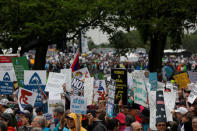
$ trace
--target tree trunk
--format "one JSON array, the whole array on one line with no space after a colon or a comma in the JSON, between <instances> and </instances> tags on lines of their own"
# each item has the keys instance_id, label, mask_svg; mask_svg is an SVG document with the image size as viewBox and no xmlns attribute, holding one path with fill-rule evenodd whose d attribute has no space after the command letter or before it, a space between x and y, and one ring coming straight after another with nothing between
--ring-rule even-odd
<instances>
[{"instance_id":1,"label":"tree trunk","mask_svg":"<svg viewBox=\"0 0 197 131\"><path fill-rule=\"evenodd\" d=\"M48 48L48 44L46 44L42 42L39 44L42 46L36 47L35 62L34 67L33 65L33 70L44 70L45 68L46 56Z\"/></svg>"},{"instance_id":2,"label":"tree trunk","mask_svg":"<svg viewBox=\"0 0 197 131\"><path fill-rule=\"evenodd\" d=\"M152 36L151 41L151 45L149 53L149 68L150 72L159 72L157 73L161 72L162 64L162 58L164 54L164 52L163 52L165 47L167 36L167 35L162 33L156 32L158 33L154 33Z\"/></svg>"},{"instance_id":3,"label":"tree trunk","mask_svg":"<svg viewBox=\"0 0 197 131\"><path fill-rule=\"evenodd\" d=\"M12 53L15 54L16 54L18 50L18 46L14 45L12 48Z\"/></svg>"}]
</instances>

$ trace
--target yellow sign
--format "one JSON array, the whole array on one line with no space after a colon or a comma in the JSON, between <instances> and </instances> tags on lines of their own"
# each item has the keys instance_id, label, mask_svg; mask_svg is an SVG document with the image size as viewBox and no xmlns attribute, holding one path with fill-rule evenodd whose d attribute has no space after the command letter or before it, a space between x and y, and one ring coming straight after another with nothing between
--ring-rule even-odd
<instances>
[{"instance_id":1,"label":"yellow sign","mask_svg":"<svg viewBox=\"0 0 197 131\"><path fill-rule=\"evenodd\" d=\"M188 86L186 85L190 83L189 78L187 72L184 72L186 73L182 73L174 76L172 77L176 80L175 81L179 86L179 88L185 88Z\"/></svg>"}]
</instances>

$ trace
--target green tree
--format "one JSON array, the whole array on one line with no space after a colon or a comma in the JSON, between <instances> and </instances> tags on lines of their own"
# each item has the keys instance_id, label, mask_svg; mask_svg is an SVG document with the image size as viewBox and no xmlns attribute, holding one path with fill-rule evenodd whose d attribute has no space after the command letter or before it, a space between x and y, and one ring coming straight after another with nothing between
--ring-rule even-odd
<instances>
[{"instance_id":1,"label":"green tree","mask_svg":"<svg viewBox=\"0 0 197 131\"><path fill-rule=\"evenodd\" d=\"M187 50L188 51L192 52L193 53L197 53L197 31L189 35L186 35L183 40L183 48Z\"/></svg>"},{"instance_id":2,"label":"green tree","mask_svg":"<svg viewBox=\"0 0 197 131\"><path fill-rule=\"evenodd\" d=\"M44 69L45 59L48 45L52 44L65 42L73 39L79 37L82 30L87 29L91 26L95 27L96 26L102 26L102 29L106 29L106 31L111 31L107 27L104 21L102 21L106 16L106 9L105 5L109 5L108 1L102 0L98 1L86 0L80 1L82 0L41 0L43 1L37 0L17 0L19 1L7 0L6 1L0 0L0 13L1 15L0 32L10 32L11 36L14 41L10 43L9 47L20 46L22 47L21 55L22 54L30 49L34 48L36 49L35 62L34 69Z\"/></svg>"},{"instance_id":3,"label":"green tree","mask_svg":"<svg viewBox=\"0 0 197 131\"><path fill-rule=\"evenodd\" d=\"M137 28L144 43L150 42L149 61L149 69L151 72L160 71L162 64L163 51L166 45L167 39L169 37L172 48L177 48L182 44L182 40L184 29L189 29L195 27L197 11L197 4L196 0L152 0L124 0L122 1L116 0L118 6L114 10L114 15L110 16L113 22L116 27L122 27L129 31L130 28L133 27Z\"/></svg>"}]
</instances>

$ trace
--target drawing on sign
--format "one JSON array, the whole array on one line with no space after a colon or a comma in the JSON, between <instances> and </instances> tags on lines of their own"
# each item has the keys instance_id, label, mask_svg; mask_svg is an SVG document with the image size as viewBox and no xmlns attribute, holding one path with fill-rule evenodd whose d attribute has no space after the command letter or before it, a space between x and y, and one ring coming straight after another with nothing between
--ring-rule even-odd
<instances>
[{"instance_id":1,"label":"drawing on sign","mask_svg":"<svg viewBox=\"0 0 197 131\"><path fill-rule=\"evenodd\" d=\"M95 81L94 92L94 101L96 102L99 100L97 99L101 99L104 100L105 98L106 89L106 85L105 80L97 80Z\"/></svg>"},{"instance_id":2,"label":"drawing on sign","mask_svg":"<svg viewBox=\"0 0 197 131\"><path fill-rule=\"evenodd\" d=\"M75 78L74 77L71 83L72 88L73 90L73 94L76 95L81 95L83 94L79 94L82 93L83 89L84 85L83 87L84 83L84 82Z\"/></svg>"},{"instance_id":3,"label":"drawing on sign","mask_svg":"<svg viewBox=\"0 0 197 131\"><path fill-rule=\"evenodd\" d=\"M35 72L31 78L29 82L29 84L42 84L41 80L38 74Z\"/></svg>"}]
</instances>

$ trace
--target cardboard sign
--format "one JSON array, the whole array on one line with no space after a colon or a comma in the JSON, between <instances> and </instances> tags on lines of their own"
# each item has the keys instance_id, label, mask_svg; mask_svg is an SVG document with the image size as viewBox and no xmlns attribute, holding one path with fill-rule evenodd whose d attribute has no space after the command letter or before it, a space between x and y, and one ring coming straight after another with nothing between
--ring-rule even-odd
<instances>
[{"instance_id":1,"label":"cardboard sign","mask_svg":"<svg viewBox=\"0 0 197 131\"><path fill-rule=\"evenodd\" d=\"M61 73L65 75L66 91L67 90L69 92L71 92L71 88L72 74L72 70L70 69L61 69Z\"/></svg>"},{"instance_id":2,"label":"cardboard sign","mask_svg":"<svg viewBox=\"0 0 197 131\"><path fill-rule=\"evenodd\" d=\"M49 99L57 99L61 98L60 93L64 93L63 92L62 84L63 85L65 81L65 75L61 73L57 73L51 72L49 74L48 81L46 85L45 91L48 91L50 95L49 94ZM53 97L53 96L57 96L58 97Z\"/></svg>"},{"instance_id":3,"label":"cardboard sign","mask_svg":"<svg viewBox=\"0 0 197 131\"><path fill-rule=\"evenodd\" d=\"M127 105L127 73L126 69L111 69L111 78L114 80L116 80L116 87L115 104L119 104L118 103L120 100L121 98L123 102L123 105Z\"/></svg>"},{"instance_id":4,"label":"cardboard sign","mask_svg":"<svg viewBox=\"0 0 197 131\"><path fill-rule=\"evenodd\" d=\"M43 92L45 90L46 82L46 71L42 71L30 70L32 71L28 70L30 71L24 71L24 88L28 90L30 90L36 93L38 93L38 95L36 99L36 101L34 105L35 107L37 106L41 106L42 104L41 94L40 89L41 88Z\"/></svg>"},{"instance_id":5,"label":"cardboard sign","mask_svg":"<svg viewBox=\"0 0 197 131\"><path fill-rule=\"evenodd\" d=\"M176 80L175 81L179 86L179 88L183 88L187 87L187 84L190 83L187 73L186 71L185 73L182 73L174 76L172 77Z\"/></svg>"},{"instance_id":6,"label":"cardboard sign","mask_svg":"<svg viewBox=\"0 0 197 131\"><path fill-rule=\"evenodd\" d=\"M107 107L107 111L106 112L108 117L111 118L113 117L113 112L114 106L115 96L116 84L115 80L112 80L112 78L109 84L108 91L108 98Z\"/></svg>"},{"instance_id":7,"label":"cardboard sign","mask_svg":"<svg viewBox=\"0 0 197 131\"><path fill-rule=\"evenodd\" d=\"M31 104L33 107L36 100L38 93L36 93L32 91L22 88L19 88L18 99L20 110L22 111L27 104Z\"/></svg>"},{"instance_id":8,"label":"cardboard sign","mask_svg":"<svg viewBox=\"0 0 197 131\"><path fill-rule=\"evenodd\" d=\"M134 102L147 108L148 108L147 99L147 93L146 86L144 82L144 80L138 79L133 79L134 93Z\"/></svg>"},{"instance_id":9,"label":"cardboard sign","mask_svg":"<svg viewBox=\"0 0 197 131\"><path fill-rule=\"evenodd\" d=\"M13 93L13 83L14 75L12 71L6 71L8 72L2 71L0 71L0 94L5 94L12 95Z\"/></svg>"},{"instance_id":10,"label":"cardboard sign","mask_svg":"<svg viewBox=\"0 0 197 131\"><path fill-rule=\"evenodd\" d=\"M189 79L192 83L197 82L197 72L194 72L188 71Z\"/></svg>"},{"instance_id":11,"label":"cardboard sign","mask_svg":"<svg viewBox=\"0 0 197 131\"><path fill-rule=\"evenodd\" d=\"M88 70L87 67L85 68L83 68L74 72L73 71L73 76L77 79L82 80L84 82L86 78L90 78L90 75Z\"/></svg>"},{"instance_id":12,"label":"cardboard sign","mask_svg":"<svg viewBox=\"0 0 197 131\"><path fill-rule=\"evenodd\" d=\"M83 95L84 86L84 82L76 78L73 78L71 85L72 87L72 91L71 91L73 95L81 95L79 96Z\"/></svg>"},{"instance_id":13,"label":"cardboard sign","mask_svg":"<svg viewBox=\"0 0 197 131\"><path fill-rule=\"evenodd\" d=\"M106 85L105 80L95 80L94 87L94 101L96 102L99 100L97 99L101 99L104 100L105 98L106 89Z\"/></svg>"},{"instance_id":14,"label":"cardboard sign","mask_svg":"<svg viewBox=\"0 0 197 131\"><path fill-rule=\"evenodd\" d=\"M157 72L152 72L150 73L149 74L149 82L151 85L151 89L149 90L153 91L156 91L158 87L157 80Z\"/></svg>"},{"instance_id":15,"label":"cardboard sign","mask_svg":"<svg viewBox=\"0 0 197 131\"><path fill-rule=\"evenodd\" d=\"M22 56L24 57L14 57L10 58L12 59L12 61L14 68L15 72L19 87L24 87L24 70L29 70L28 62L27 61L26 56Z\"/></svg>"},{"instance_id":16,"label":"cardboard sign","mask_svg":"<svg viewBox=\"0 0 197 131\"><path fill-rule=\"evenodd\" d=\"M71 96L70 111L70 112L78 114L86 114L87 112L87 102L85 98L81 96Z\"/></svg>"},{"instance_id":17,"label":"cardboard sign","mask_svg":"<svg viewBox=\"0 0 197 131\"><path fill-rule=\"evenodd\" d=\"M90 78L85 79L84 86L84 96L87 100L87 105L91 105L93 101L93 91L94 87L93 89L94 83L94 77L90 77Z\"/></svg>"}]
</instances>

